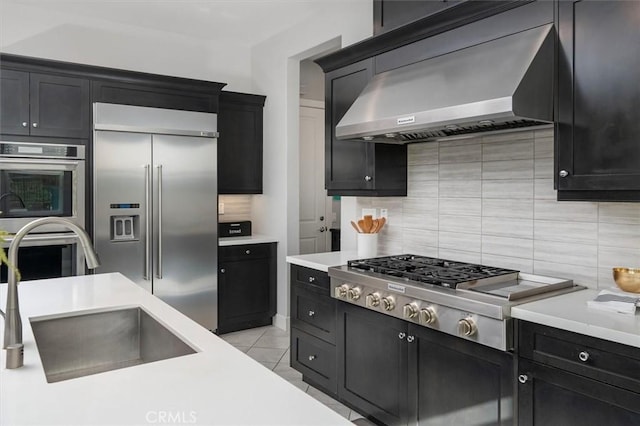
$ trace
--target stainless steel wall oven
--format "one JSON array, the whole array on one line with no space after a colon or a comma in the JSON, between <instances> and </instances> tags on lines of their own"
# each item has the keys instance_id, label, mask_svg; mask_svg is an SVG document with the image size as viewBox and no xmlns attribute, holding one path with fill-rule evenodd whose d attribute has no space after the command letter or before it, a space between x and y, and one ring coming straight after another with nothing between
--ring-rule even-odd
<instances>
[{"instance_id":1,"label":"stainless steel wall oven","mask_svg":"<svg viewBox=\"0 0 640 426\"><path fill-rule=\"evenodd\" d=\"M45 144L22 142L10 142L2 141L0 145L0 229L12 234L35 218L50 216L64 217L83 227L85 211L85 147L79 145ZM39 228L37 232L59 232L67 230L54 225Z\"/></svg>"},{"instance_id":2,"label":"stainless steel wall oven","mask_svg":"<svg viewBox=\"0 0 640 426\"><path fill-rule=\"evenodd\" d=\"M83 228L85 224L85 147L80 145L4 141L0 141L0 229L8 234L4 239L3 247L7 248L15 235L24 225L37 218L49 216L65 217ZM23 280L51 278L83 274L85 270L82 250L77 249L78 238L65 228L53 224L37 228L37 233L28 234L22 242L18 255L20 272ZM0 282L7 282L7 270L4 264L0 270Z\"/></svg>"}]
</instances>

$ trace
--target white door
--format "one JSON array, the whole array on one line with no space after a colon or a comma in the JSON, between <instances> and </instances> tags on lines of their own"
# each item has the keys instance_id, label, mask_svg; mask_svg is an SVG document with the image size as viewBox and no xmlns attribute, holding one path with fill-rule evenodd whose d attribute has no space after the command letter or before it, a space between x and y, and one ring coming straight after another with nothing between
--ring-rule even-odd
<instances>
[{"instance_id":1,"label":"white door","mask_svg":"<svg viewBox=\"0 0 640 426\"><path fill-rule=\"evenodd\" d=\"M300 116L300 172L299 187L300 193L299 197L300 203L300 254L316 253L330 251L330 236L329 227L331 223L331 199L324 188L324 105L320 102L309 101L301 99Z\"/></svg>"}]
</instances>

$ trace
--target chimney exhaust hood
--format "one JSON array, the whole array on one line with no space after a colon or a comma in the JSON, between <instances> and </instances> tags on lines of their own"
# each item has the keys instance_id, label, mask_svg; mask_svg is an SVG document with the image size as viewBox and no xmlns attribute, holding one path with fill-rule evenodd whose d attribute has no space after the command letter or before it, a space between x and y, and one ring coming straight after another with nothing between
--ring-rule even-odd
<instances>
[{"instance_id":1,"label":"chimney exhaust hood","mask_svg":"<svg viewBox=\"0 0 640 426\"><path fill-rule=\"evenodd\" d=\"M554 32L552 23L469 47L376 75L368 84L337 125L336 134L337 139L355 139L388 143L406 143L449 138L484 132L512 131L516 129L549 124L553 122L553 78Z\"/></svg>"}]
</instances>

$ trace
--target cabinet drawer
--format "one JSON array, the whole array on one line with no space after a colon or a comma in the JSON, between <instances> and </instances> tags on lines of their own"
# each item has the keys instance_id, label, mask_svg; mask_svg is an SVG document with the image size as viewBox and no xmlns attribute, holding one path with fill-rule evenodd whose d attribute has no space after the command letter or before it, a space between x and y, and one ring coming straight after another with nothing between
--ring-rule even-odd
<instances>
[{"instance_id":1,"label":"cabinet drawer","mask_svg":"<svg viewBox=\"0 0 640 426\"><path fill-rule=\"evenodd\" d=\"M330 285L330 279L327 272L320 271L313 269L295 265L291 265L291 277L293 282L308 286L312 286L326 290L328 296Z\"/></svg>"},{"instance_id":2,"label":"cabinet drawer","mask_svg":"<svg viewBox=\"0 0 640 426\"><path fill-rule=\"evenodd\" d=\"M219 258L222 260L230 259L247 258L247 257L256 258L270 257L272 252L272 246L276 243L265 243L263 244L251 244L232 246L225 246L219 247Z\"/></svg>"},{"instance_id":3,"label":"cabinet drawer","mask_svg":"<svg viewBox=\"0 0 640 426\"><path fill-rule=\"evenodd\" d=\"M295 328L291 328L291 363L292 367L301 372L307 378L329 391L335 394L337 391L337 386L336 353L335 346L314 337Z\"/></svg>"},{"instance_id":4,"label":"cabinet drawer","mask_svg":"<svg viewBox=\"0 0 640 426\"><path fill-rule=\"evenodd\" d=\"M292 287L292 325L304 331L328 342L334 344L335 340L336 314L336 301L328 296L312 289L307 289L298 284Z\"/></svg>"},{"instance_id":5,"label":"cabinet drawer","mask_svg":"<svg viewBox=\"0 0 640 426\"><path fill-rule=\"evenodd\" d=\"M640 349L624 345L545 326L519 321L519 356L533 360L539 363L551 366L640 393Z\"/></svg>"}]
</instances>

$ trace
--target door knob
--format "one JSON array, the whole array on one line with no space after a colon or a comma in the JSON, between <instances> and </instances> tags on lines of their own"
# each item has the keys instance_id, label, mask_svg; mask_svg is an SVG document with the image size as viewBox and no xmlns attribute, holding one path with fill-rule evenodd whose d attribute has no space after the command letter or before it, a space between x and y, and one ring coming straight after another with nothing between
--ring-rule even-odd
<instances>
[{"instance_id":1,"label":"door knob","mask_svg":"<svg viewBox=\"0 0 640 426\"><path fill-rule=\"evenodd\" d=\"M38 123L37 122L33 122L32 125L35 129L36 128L38 127Z\"/></svg>"}]
</instances>

